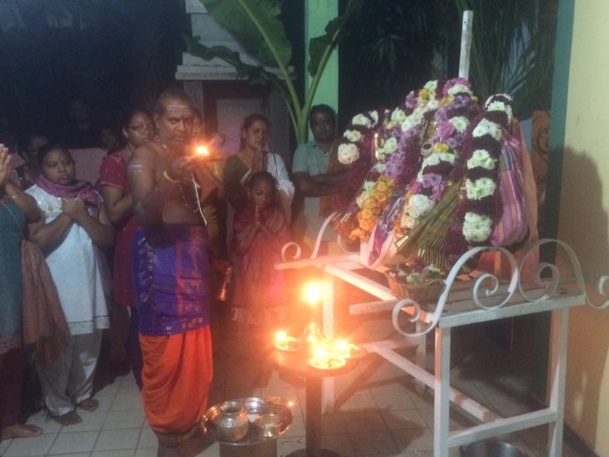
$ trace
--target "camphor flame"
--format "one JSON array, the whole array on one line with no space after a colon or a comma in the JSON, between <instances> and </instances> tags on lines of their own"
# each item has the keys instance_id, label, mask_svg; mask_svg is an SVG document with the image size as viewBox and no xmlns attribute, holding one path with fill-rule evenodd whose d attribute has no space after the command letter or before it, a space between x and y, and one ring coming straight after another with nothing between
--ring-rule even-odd
<instances>
[{"instance_id":1,"label":"camphor flame","mask_svg":"<svg viewBox=\"0 0 609 457\"><path fill-rule=\"evenodd\" d=\"M195 155L200 156L209 156L209 150L207 146L205 145L197 145L195 149Z\"/></svg>"},{"instance_id":2,"label":"camphor flame","mask_svg":"<svg viewBox=\"0 0 609 457\"><path fill-rule=\"evenodd\" d=\"M323 292L323 285L319 282L311 282L306 284L304 288L303 293L304 301L313 307L319 302L321 301Z\"/></svg>"}]
</instances>

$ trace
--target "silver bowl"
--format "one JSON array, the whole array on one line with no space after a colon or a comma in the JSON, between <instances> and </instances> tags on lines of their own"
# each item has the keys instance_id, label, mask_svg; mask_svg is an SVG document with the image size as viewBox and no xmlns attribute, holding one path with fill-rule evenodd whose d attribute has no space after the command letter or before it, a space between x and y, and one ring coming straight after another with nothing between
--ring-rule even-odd
<instances>
[{"instance_id":1,"label":"silver bowl","mask_svg":"<svg viewBox=\"0 0 609 457\"><path fill-rule=\"evenodd\" d=\"M281 418L279 414L271 413L267 413L259 416L255 421L256 430L261 437L266 438L274 438L279 434L281 426Z\"/></svg>"}]
</instances>

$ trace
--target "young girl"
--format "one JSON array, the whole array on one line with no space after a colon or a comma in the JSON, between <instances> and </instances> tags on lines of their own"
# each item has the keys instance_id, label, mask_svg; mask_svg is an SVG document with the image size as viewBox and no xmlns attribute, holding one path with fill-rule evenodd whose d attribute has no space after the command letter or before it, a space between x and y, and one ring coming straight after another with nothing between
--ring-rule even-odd
<instances>
[{"instance_id":1,"label":"young girl","mask_svg":"<svg viewBox=\"0 0 609 457\"><path fill-rule=\"evenodd\" d=\"M234 221L234 237L232 243L232 251L236 259L235 281L233 299L233 320L261 328L266 328L286 319L287 308L283 294L283 277L280 271L275 270L274 264L281 260L281 248L288 240L288 228L282 211L277 200L276 182L273 176L264 170L252 174L247 186L248 204L240 211L236 213Z\"/></svg>"},{"instance_id":2,"label":"young girl","mask_svg":"<svg viewBox=\"0 0 609 457\"><path fill-rule=\"evenodd\" d=\"M97 250L110 247L114 240L114 231L99 196L88 182L75 180L75 164L68 150L59 145L49 144L41 148L38 153L41 175L27 192L35 198L44 218L29 227L31 239L39 245L45 256L58 292L70 333L67 347L54 363L39 368L45 402L50 415L62 425L76 424L82 420L75 410L76 406L88 411L94 411L99 403L91 397L95 370L101 342L102 330L109 327L107 309L98 260L101 255Z\"/></svg>"}]
</instances>

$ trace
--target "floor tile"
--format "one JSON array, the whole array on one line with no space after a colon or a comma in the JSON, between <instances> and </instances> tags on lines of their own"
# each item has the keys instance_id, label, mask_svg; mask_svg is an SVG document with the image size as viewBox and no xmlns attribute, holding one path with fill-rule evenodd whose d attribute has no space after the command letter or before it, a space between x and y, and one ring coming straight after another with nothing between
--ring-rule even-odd
<instances>
[{"instance_id":1,"label":"floor tile","mask_svg":"<svg viewBox=\"0 0 609 457\"><path fill-rule=\"evenodd\" d=\"M389 430L412 429L428 428L428 425L418 409L394 409L392 410L382 410L381 414L386 425Z\"/></svg>"},{"instance_id":2,"label":"floor tile","mask_svg":"<svg viewBox=\"0 0 609 457\"><path fill-rule=\"evenodd\" d=\"M350 433L360 433L365 434L371 431L375 431L386 430L387 428L382 416L376 409L372 411L363 411L355 413L343 413L347 431Z\"/></svg>"},{"instance_id":3,"label":"floor tile","mask_svg":"<svg viewBox=\"0 0 609 457\"><path fill-rule=\"evenodd\" d=\"M371 393L377 407L382 410L387 409L412 409L417 406L406 392L384 392L372 391Z\"/></svg>"},{"instance_id":4,"label":"floor tile","mask_svg":"<svg viewBox=\"0 0 609 457\"><path fill-rule=\"evenodd\" d=\"M61 455L76 452L91 452L95 445L99 432L97 431L89 431L87 432L80 432L60 433L49 451L49 455Z\"/></svg>"},{"instance_id":5,"label":"floor tile","mask_svg":"<svg viewBox=\"0 0 609 457\"><path fill-rule=\"evenodd\" d=\"M278 446L278 456L284 456L294 451L305 448L305 438L301 437L289 438L279 437L277 442Z\"/></svg>"},{"instance_id":6,"label":"floor tile","mask_svg":"<svg viewBox=\"0 0 609 457\"><path fill-rule=\"evenodd\" d=\"M158 444L157 438L153 431L147 426L142 428L137 445L137 449L147 449L152 448L156 449Z\"/></svg>"},{"instance_id":7,"label":"floor tile","mask_svg":"<svg viewBox=\"0 0 609 457\"><path fill-rule=\"evenodd\" d=\"M376 404L371 394L367 392L363 393L359 392L352 395L348 397L343 399L342 403L337 404L338 410L342 412L350 412L366 410L372 410L376 409Z\"/></svg>"},{"instance_id":8,"label":"floor tile","mask_svg":"<svg viewBox=\"0 0 609 457\"><path fill-rule=\"evenodd\" d=\"M366 456L378 454L383 454L396 453L398 449L393 440L390 432L386 430L381 431L374 431L367 433L349 433L355 455L358 456Z\"/></svg>"},{"instance_id":9,"label":"floor tile","mask_svg":"<svg viewBox=\"0 0 609 457\"><path fill-rule=\"evenodd\" d=\"M13 440L2 440L4 441L0 441L0 455L5 452L8 448L12 441Z\"/></svg>"},{"instance_id":10,"label":"floor tile","mask_svg":"<svg viewBox=\"0 0 609 457\"><path fill-rule=\"evenodd\" d=\"M114 430L105 430L100 433L96 444L94 450L97 451L122 450L129 449L136 449L141 429Z\"/></svg>"},{"instance_id":11,"label":"floor tile","mask_svg":"<svg viewBox=\"0 0 609 457\"><path fill-rule=\"evenodd\" d=\"M143 411L143 406L140 392L136 392L122 393L117 393L113 401L110 410L111 411L140 410Z\"/></svg>"},{"instance_id":12,"label":"floor tile","mask_svg":"<svg viewBox=\"0 0 609 457\"><path fill-rule=\"evenodd\" d=\"M117 451L102 451L92 452L89 457L133 457L134 455L134 450L121 450ZM73 456L68 456L71 457Z\"/></svg>"},{"instance_id":13,"label":"floor tile","mask_svg":"<svg viewBox=\"0 0 609 457\"><path fill-rule=\"evenodd\" d=\"M400 452L407 451L433 451L433 436L432 431L427 428L423 429L393 430L391 433Z\"/></svg>"},{"instance_id":14,"label":"floor tile","mask_svg":"<svg viewBox=\"0 0 609 457\"><path fill-rule=\"evenodd\" d=\"M321 426L322 434L338 434L346 432L346 427L343 413L336 413L334 414L323 414L321 420L322 418L322 424Z\"/></svg>"},{"instance_id":15,"label":"floor tile","mask_svg":"<svg viewBox=\"0 0 609 457\"><path fill-rule=\"evenodd\" d=\"M103 425L103 430L114 430L121 429L140 428L144 425L145 417L144 410L118 410L111 411L107 414L106 419Z\"/></svg>"},{"instance_id":16,"label":"floor tile","mask_svg":"<svg viewBox=\"0 0 609 457\"><path fill-rule=\"evenodd\" d=\"M48 452L57 436L57 434L44 434L37 437L30 438L14 439L11 443L7 450L3 452L3 457L28 457L40 455L47 455Z\"/></svg>"},{"instance_id":17,"label":"floor tile","mask_svg":"<svg viewBox=\"0 0 609 457\"><path fill-rule=\"evenodd\" d=\"M342 434L335 434L325 435L322 437L321 446L322 449L326 449L337 453L341 456L353 456L354 452L351 440L348 434L344 433Z\"/></svg>"}]
</instances>

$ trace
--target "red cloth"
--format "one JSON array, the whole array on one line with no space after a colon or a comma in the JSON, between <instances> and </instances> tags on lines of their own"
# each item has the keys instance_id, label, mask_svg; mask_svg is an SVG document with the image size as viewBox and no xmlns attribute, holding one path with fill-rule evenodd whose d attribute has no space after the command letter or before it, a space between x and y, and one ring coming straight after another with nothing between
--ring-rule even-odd
<instances>
[{"instance_id":1,"label":"red cloth","mask_svg":"<svg viewBox=\"0 0 609 457\"><path fill-rule=\"evenodd\" d=\"M272 324L281 319L280 307L285 309L285 298L283 292L283 273L275 269L275 263L281 262L281 250L283 246L289 239L288 228L281 210L277 205L271 205L260 210L260 219L267 228L268 234L258 231L255 225L255 215L253 205L249 205L235 215L233 229L234 229L233 250L238 259L236 267L233 300L236 309L235 320L244 321L251 324ZM248 240L254 237L251 245L247 246Z\"/></svg>"},{"instance_id":2,"label":"red cloth","mask_svg":"<svg viewBox=\"0 0 609 457\"><path fill-rule=\"evenodd\" d=\"M113 290L115 303L125 306L135 306L136 301L132 277L133 244L138 225L133 215L122 224L116 228L116 236L114 250L113 277ZM130 194L127 172L128 161L126 151L122 150L113 153L104 158L100 168L99 187L107 186L116 188L121 190L125 196Z\"/></svg>"},{"instance_id":3,"label":"red cloth","mask_svg":"<svg viewBox=\"0 0 609 457\"><path fill-rule=\"evenodd\" d=\"M152 430L158 434L177 436L190 432L199 422L206 409L213 374L212 345L210 327L206 326L195 330L166 336L148 336L140 333L140 341L144 362L142 373L142 398L147 420Z\"/></svg>"},{"instance_id":4,"label":"red cloth","mask_svg":"<svg viewBox=\"0 0 609 457\"><path fill-rule=\"evenodd\" d=\"M32 354L33 359L44 366L48 366L55 361L68 345L69 330L51 273L38 246L31 242L22 240L22 275L23 279L22 288L23 314L23 343Z\"/></svg>"}]
</instances>

